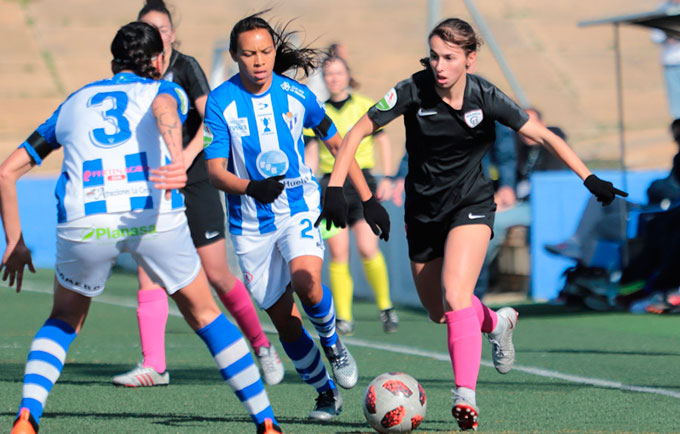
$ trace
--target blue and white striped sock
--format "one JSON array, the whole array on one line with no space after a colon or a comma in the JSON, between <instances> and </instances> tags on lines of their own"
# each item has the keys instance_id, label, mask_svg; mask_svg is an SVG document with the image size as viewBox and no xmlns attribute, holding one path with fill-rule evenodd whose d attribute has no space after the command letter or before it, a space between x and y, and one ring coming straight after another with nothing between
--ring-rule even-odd
<instances>
[{"instance_id":1,"label":"blue and white striped sock","mask_svg":"<svg viewBox=\"0 0 680 434\"><path fill-rule=\"evenodd\" d=\"M196 331L206 344L215 360L222 376L233 390L250 415L256 425L264 422L267 417L275 424L279 424L276 420L258 370L254 362L248 347L239 330L228 320L224 314L220 314L213 322Z\"/></svg>"},{"instance_id":2,"label":"blue and white striped sock","mask_svg":"<svg viewBox=\"0 0 680 434\"><path fill-rule=\"evenodd\" d=\"M34 337L28 356L23 381L22 399L19 408L27 408L37 423L43 413L45 402L53 386L59 377L63 368L67 351L70 345L77 335L74 329L66 323L57 319L48 319Z\"/></svg>"},{"instance_id":3,"label":"blue and white striped sock","mask_svg":"<svg viewBox=\"0 0 680 434\"><path fill-rule=\"evenodd\" d=\"M324 364L321 359L321 353L306 330L303 327L301 336L297 341L290 343L281 341L284 350L292 361L296 370L302 379L308 384L312 386L319 392L336 388L335 384L328 374Z\"/></svg>"},{"instance_id":4,"label":"blue and white striped sock","mask_svg":"<svg viewBox=\"0 0 680 434\"><path fill-rule=\"evenodd\" d=\"M331 290L323 284L323 299L317 304L312 306L302 305L305 312L317 331L320 339L321 345L327 347L334 345L338 338L335 325L336 321L335 312Z\"/></svg>"}]
</instances>

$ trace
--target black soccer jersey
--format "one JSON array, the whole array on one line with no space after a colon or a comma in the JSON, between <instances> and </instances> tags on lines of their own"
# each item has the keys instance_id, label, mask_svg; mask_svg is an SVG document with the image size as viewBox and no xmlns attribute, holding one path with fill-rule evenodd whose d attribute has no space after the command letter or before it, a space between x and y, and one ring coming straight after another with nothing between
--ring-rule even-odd
<instances>
[{"instance_id":1,"label":"black soccer jersey","mask_svg":"<svg viewBox=\"0 0 680 434\"><path fill-rule=\"evenodd\" d=\"M195 100L200 97L209 93L210 89L206 76L197 61L192 57L177 51L173 50L168 68L163 79L179 84L186 92L190 101L190 107L187 118L182 129L182 135L183 147L187 147L190 142L195 136L199 128L202 121L201 117L196 107ZM208 179L207 171L203 152L201 151L194 160L187 172L188 184L203 180Z\"/></svg>"},{"instance_id":2,"label":"black soccer jersey","mask_svg":"<svg viewBox=\"0 0 680 434\"><path fill-rule=\"evenodd\" d=\"M406 134L406 150L408 154L408 173L405 180L406 197L405 210L406 221L415 220L425 223L444 221L458 208L486 200L493 196L492 184L482 171L481 159L495 141L494 120L518 131L526 122L529 116L518 105L492 84L478 76L468 74L462 107L457 111L444 102L436 92L434 78L431 71L427 69L414 74L391 89L382 100L368 110L367 114L377 125L383 126L400 115L404 115Z\"/></svg>"}]
</instances>

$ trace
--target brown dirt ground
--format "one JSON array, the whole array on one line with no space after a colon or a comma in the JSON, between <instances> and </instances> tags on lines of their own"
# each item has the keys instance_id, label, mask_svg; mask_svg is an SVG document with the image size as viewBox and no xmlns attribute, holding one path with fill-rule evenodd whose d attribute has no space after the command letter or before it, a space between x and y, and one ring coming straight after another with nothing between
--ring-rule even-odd
<instances>
[{"instance_id":1,"label":"brown dirt ground","mask_svg":"<svg viewBox=\"0 0 680 434\"><path fill-rule=\"evenodd\" d=\"M585 160L617 160L619 153L614 68L613 31L611 26L577 27L579 21L651 10L657 6L657 0L542 1L532 0L479 0L477 3L531 104L541 109L548 123L561 126L568 134L570 143ZM112 2L85 0L0 0L0 158L4 158L46 118L68 94L89 82L109 75L109 44L118 27L134 19L143 2L127 0ZM348 47L353 74L361 84L361 92L378 100L393 84L419 69L418 60L426 50L426 2L410 0L345 0L342 4L307 0L279 2L252 0L247 2L230 0L170 0L182 51L192 55L209 71L215 42L226 37L235 21L250 13L275 5L275 9L268 16L279 22L294 18L293 27L303 30L302 40L323 48L333 41L344 41ZM627 164L632 168L669 167L675 148L667 131L670 122L659 62L659 48L653 45L646 29L624 26L621 30L624 89ZM487 45L478 54L478 71L511 95L511 91ZM387 128L395 149L395 163L403 152L403 128L399 121ZM443 2L442 15L471 19L463 1ZM39 173L54 173L59 170L59 158L50 158Z\"/></svg>"}]
</instances>

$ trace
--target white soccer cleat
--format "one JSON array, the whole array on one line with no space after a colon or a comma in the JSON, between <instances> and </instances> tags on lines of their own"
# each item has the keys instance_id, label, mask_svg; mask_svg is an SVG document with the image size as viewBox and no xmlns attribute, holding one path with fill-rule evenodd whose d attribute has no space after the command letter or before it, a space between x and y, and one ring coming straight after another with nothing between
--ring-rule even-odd
<instances>
[{"instance_id":1,"label":"white soccer cleat","mask_svg":"<svg viewBox=\"0 0 680 434\"><path fill-rule=\"evenodd\" d=\"M331 366L333 375L336 383L341 387L345 389L350 389L354 387L358 380L358 367L353 357L349 351L338 338L335 344L328 347L324 347L324 352Z\"/></svg>"},{"instance_id":2,"label":"white soccer cleat","mask_svg":"<svg viewBox=\"0 0 680 434\"><path fill-rule=\"evenodd\" d=\"M498 321L495 330L487 335L488 340L492 347L492 360L497 371L502 374L508 373L513 367L515 360L515 351L512 339L513 333L518 321L518 314L516 310L510 307L504 307L497 311Z\"/></svg>"},{"instance_id":3,"label":"white soccer cleat","mask_svg":"<svg viewBox=\"0 0 680 434\"><path fill-rule=\"evenodd\" d=\"M343 400L338 389L330 389L319 393L316 402L314 409L310 412L309 417L316 420L329 420L340 414L342 410Z\"/></svg>"},{"instance_id":4,"label":"white soccer cleat","mask_svg":"<svg viewBox=\"0 0 680 434\"><path fill-rule=\"evenodd\" d=\"M275 385L281 382L284 377L284 367L272 343L269 347L260 347L256 354L257 359L260 365L263 381L268 385Z\"/></svg>"},{"instance_id":5,"label":"white soccer cleat","mask_svg":"<svg viewBox=\"0 0 680 434\"><path fill-rule=\"evenodd\" d=\"M478 426L479 410L476 406L475 391L461 387L453 391L454 405L452 409L452 415L458 424L459 428L464 431L467 430L477 430Z\"/></svg>"},{"instance_id":6,"label":"white soccer cleat","mask_svg":"<svg viewBox=\"0 0 680 434\"><path fill-rule=\"evenodd\" d=\"M133 387L141 387L164 386L169 385L170 379L169 372L159 373L154 369L150 367L145 367L139 364L135 368L130 371L120 375L113 377L113 384L118 386Z\"/></svg>"}]
</instances>

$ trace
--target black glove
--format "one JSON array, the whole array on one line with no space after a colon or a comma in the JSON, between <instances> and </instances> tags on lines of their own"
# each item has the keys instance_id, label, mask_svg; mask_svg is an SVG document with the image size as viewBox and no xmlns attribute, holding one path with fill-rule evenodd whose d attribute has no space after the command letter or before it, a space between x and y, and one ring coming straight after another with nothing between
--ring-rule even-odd
<instances>
[{"instance_id":1,"label":"black glove","mask_svg":"<svg viewBox=\"0 0 680 434\"><path fill-rule=\"evenodd\" d=\"M321 220L326 219L326 229L330 230L333 224L334 225L341 228L347 227L348 206L343 191L343 187L329 187L326 188L324 195L324 201L321 214L315 223L315 226L319 226Z\"/></svg>"},{"instance_id":2,"label":"black glove","mask_svg":"<svg viewBox=\"0 0 680 434\"><path fill-rule=\"evenodd\" d=\"M251 180L246 188L246 194L254 198L264 204L268 204L272 202L280 195L284 188L284 184L280 182L286 176L282 175L277 175L279 176L270 177L263 180Z\"/></svg>"},{"instance_id":3,"label":"black glove","mask_svg":"<svg viewBox=\"0 0 680 434\"><path fill-rule=\"evenodd\" d=\"M375 234L386 241L389 239L390 225L389 215L385 209L377 200L374 195L369 200L362 202L364 218Z\"/></svg>"},{"instance_id":4,"label":"black glove","mask_svg":"<svg viewBox=\"0 0 680 434\"><path fill-rule=\"evenodd\" d=\"M623 197L627 197L628 193L615 188L611 182L602 180L592 173L585 179L584 184L593 195L596 196L597 200L603 204L603 206L609 205L615 198L615 194Z\"/></svg>"}]
</instances>

